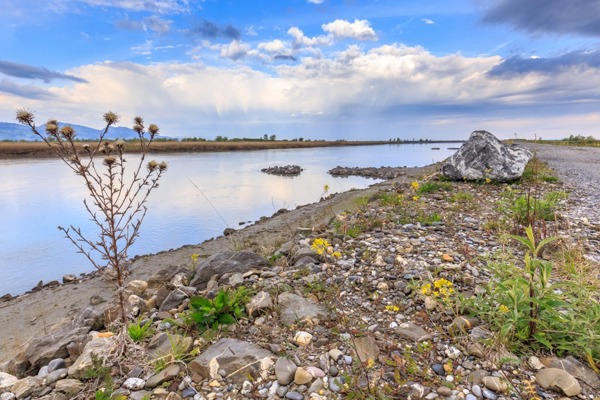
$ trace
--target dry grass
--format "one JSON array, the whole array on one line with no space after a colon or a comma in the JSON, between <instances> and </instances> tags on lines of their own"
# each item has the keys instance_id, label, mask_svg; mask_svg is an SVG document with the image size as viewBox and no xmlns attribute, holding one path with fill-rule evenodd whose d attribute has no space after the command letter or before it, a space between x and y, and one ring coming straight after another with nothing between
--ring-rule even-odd
<instances>
[{"instance_id":1,"label":"dry grass","mask_svg":"<svg viewBox=\"0 0 600 400\"><path fill-rule=\"evenodd\" d=\"M240 151L260 150L269 149L287 149L343 146L387 144L389 142L375 141L362 141L342 142L320 141L239 141L217 142L186 142L170 141L162 142L158 141L152 143L149 153L205 152ZM41 142L0 142L0 158L35 157L44 157L54 155L49 147ZM77 142L76 144L79 149L87 142ZM131 145L132 150L140 147Z\"/></svg>"}]
</instances>

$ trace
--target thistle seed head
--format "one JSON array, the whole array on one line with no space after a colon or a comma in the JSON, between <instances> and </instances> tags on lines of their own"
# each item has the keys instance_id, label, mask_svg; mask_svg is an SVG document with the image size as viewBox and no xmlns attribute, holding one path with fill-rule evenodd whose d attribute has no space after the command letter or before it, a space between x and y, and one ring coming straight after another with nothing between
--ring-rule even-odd
<instances>
[{"instance_id":1,"label":"thistle seed head","mask_svg":"<svg viewBox=\"0 0 600 400\"><path fill-rule=\"evenodd\" d=\"M166 170L168 166L166 162L162 161L158 166L158 167L161 172Z\"/></svg>"},{"instance_id":2,"label":"thistle seed head","mask_svg":"<svg viewBox=\"0 0 600 400\"><path fill-rule=\"evenodd\" d=\"M75 130L70 126L65 126L60 129L61 136L62 135L65 139L69 140L74 138L75 136Z\"/></svg>"},{"instance_id":3,"label":"thistle seed head","mask_svg":"<svg viewBox=\"0 0 600 400\"><path fill-rule=\"evenodd\" d=\"M134 124L133 129L137 134L141 136L143 133L144 129L143 125L139 124L135 123L137 124Z\"/></svg>"},{"instance_id":4,"label":"thistle seed head","mask_svg":"<svg viewBox=\"0 0 600 400\"><path fill-rule=\"evenodd\" d=\"M154 160L148 161L147 168L149 172L153 172L158 167L158 163Z\"/></svg>"},{"instance_id":5,"label":"thistle seed head","mask_svg":"<svg viewBox=\"0 0 600 400\"><path fill-rule=\"evenodd\" d=\"M52 136L56 137L58 133L58 124L56 120L55 120L52 119L47 121L45 129L46 133Z\"/></svg>"},{"instance_id":6,"label":"thistle seed head","mask_svg":"<svg viewBox=\"0 0 600 400\"><path fill-rule=\"evenodd\" d=\"M117 149L121 149L125 147L126 143L124 140L120 139L116 141L115 140L114 145L115 145Z\"/></svg>"},{"instance_id":7,"label":"thistle seed head","mask_svg":"<svg viewBox=\"0 0 600 400\"><path fill-rule=\"evenodd\" d=\"M134 124L141 125L143 126L144 124L143 118L139 116L136 116L134 119Z\"/></svg>"},{"instance_id":8,"label":"thistle seed head","mask_svg":"<svg viewBox=\"0 0 600 400\"><path fill-rule=\"evenodd\" d=\"M153 137L158 134L159 130L159 127L155 124L150 124L148 128L148 130L150 133L152 137Z\"/></svg>"},{"instance_id":9,"label":"thistle seed head","mask_svg":"<svg viewBox=\"0 0 600 400\"><path fill-rule=\"evenodd\" d=\"M116 158L113 156L108 156L104 158L104 163L106 166L110 166L112 165L116 162Z\"/></svg>"},{"instance_id":10,"label":"thistle seed head","mask_svg":"<svg viewBox=\"0 0 600 400\"><path fill-rule=\"evenodd\" d=\"M18 109L16 113L16 118L18 122L24 125L30 125L34 123L34 114L29 111L25 109Z\"/></svg>"},{"instance_id":11,"label":"thistle seed head","mask_svg":"<svg viewBox=\"0 0 600 400\"><path fill-rule=\"evenodd\" d=\"M119 118L119 116L113 112L111 110L103 115L103 117L105 121L108 125L112 125L118 122Z\"/></svg>"}]
</instances>

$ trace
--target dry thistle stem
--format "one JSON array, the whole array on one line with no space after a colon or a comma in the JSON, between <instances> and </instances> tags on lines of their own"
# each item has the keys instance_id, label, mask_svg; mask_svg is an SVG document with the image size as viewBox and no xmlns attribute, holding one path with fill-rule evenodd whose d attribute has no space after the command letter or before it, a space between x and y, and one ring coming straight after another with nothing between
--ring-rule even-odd
<instances>
[{"instance_id":1,"label":"dry thistle stem","mask_svg":"<svg viewBox=\"0 0 600 400\"><path fill-rule=\"evenodd\" d=\"M59 228L80 252L85 255L92 265L100 271L108 267L114 276L122 328L126 330L126 300L124 296L125 282L129 267L128 250L138 237L141 225L147 211L146 203L152 190L158 187L158 182L167 168L166 162L148 161L146 171L142 168L146 164L145 157L150 144L159 131L158 126L151 124L146 133L142 117L134 118L134 129L140 137L138 143L141 153L139 163L130 170L126 168L123 149L127 143L121 140L110 142L104 139L109 127L118 122L119 116L110 110L102 116L106 124L95 144L83 144L84 153L80 155L74 141L77 132L70 126L60 127L55 119L49 120L45 127L46 135L42 135L35 126L33 113L25 109L17 110L16 118L21 124L29 126L34 134L43 140L72 171L83 179L88 194L83 202L91 219L99 229L96 237L89 237L83 234L80 229L73 226ZM98 158L100 152L104 156Z\"/></svg>"}]
</instances>

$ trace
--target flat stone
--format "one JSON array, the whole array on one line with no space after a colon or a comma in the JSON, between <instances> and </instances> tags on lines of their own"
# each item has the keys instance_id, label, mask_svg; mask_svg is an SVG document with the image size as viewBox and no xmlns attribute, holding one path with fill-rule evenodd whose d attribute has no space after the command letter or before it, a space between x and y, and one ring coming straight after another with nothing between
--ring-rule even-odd
<instances>
[{"instance_id":1,"label":"flat stone","mask_svg":"<svg viewBox=\"0 0 600 400\"><path fill-rule=\"evenodd\" d=\"M193 341L191 337L176 334L172 335L163 332L155 335L150 341L147 350L148 358L150 361L159 358L164 357L172 353L174 348L183 353L189 352L193 345Z\"/></svg>"},{"instance_id":2,"label":"flat stone","mask_svg":"<svg viewBox=\"0 0 600 400\"><path fill-rule=\"evenodd\" d=\"M253 317L257 317L263 313L267 310L273 308L273 301L271 295L267 292L261 291L252 297L252 298L246 305L247 314Z\"/></svg>"},{"instance_id":3,"label":"flat stone","mask_svg":"<svg viewBox=\"0 0 600 400\"><path fill-rule=\"evenodd\" d=\"M123 388L136 391L139 390L143 389L145 385L145 381L143 380L144 379L131 377L126 379L124 383L122 385Z\"/></svg>"},{"instance_id":4,"label":"flat stone","mask_svg":"<svg viewBox=\"0 0 600 400\"><path fill-rule=\"evenodd\" d=\"M303 346L303 347L307 346L311 343L313 336L313 335L307 332L303 331L298 331L294 336L294 340L299 346Z\"/></svg>"},{"instance_id":5,"label":"flat stone","mask_svg":"<svg viewBox=\"0 0 600 400\"><path fill-rule=\"evenodd\" d=\"M408 339L418 342L430 339L431 335L427 333L424 329L413 323L409 322L405 322L397 326L396 332L401 336Z\"/></svg>"},{"instance_id":6,"label":"flat stone","mask_svg":"<svg viewBox=\"0 0 600 400\"><path fill-rule=\"evenodd\" d=\"M47 375L44 379L44 384L46 385L50 385L58 381L58 380L66 378L68 375L68 369L66 368L61 368L63 369L58 369L53 371Z\"/></svg>"},{"instance_id":7,"label":"flat stone","mask_svg":"<svg viewBox=\"0 0 600 400\"><path fill-rule=\"evenodd\" d=\"M100 360L105 361L114 343L112 338L96 338L87 343L84 348L82 353L68 370L68 375L73 378L77 379L81 379L85 373L85 371L93 366L92 354Z\"/></svg>"},{"instance_id":8,"label":"flat stone","mask_svg":"<svg viewBox=\"0 0 600 400\"><path fill-rule=\"evenodd\" d=\"M353 343L356 354L362 364L363 363L369 361L376 361L380 353L380 350L378 346L374 337L370 336L362 336L354 339Z\"/></svg>"},{"instance_id":9,"label":"flat stone","mask_svg":"<svg viewBox=\"0 0 600 400\"><path fill-rule=\"evenodd\" d=\"M562 369L554 368L547 368L539 371L536 375L536 382L545 389L550 388L558 390L567 396L575 396L581 393L581 388L578 381L570 374Z\"/></svg>"},{"instance_id":10,"label":"flat stone","mask_svg":"<svg viewBox=\"0 0 600 400\"><path fill-rule=\"evenodd\" d=\"M294 383L298 385L305 385L311 382L313 378L311 374L303 368L297 368L294 375Z\"/></svg>"},{"instance_id":11,"label":"flat stone","mask_svg":"<svg viewBox=\"0 0 600 400\"><path fill-rule=\"evenodd\" d=\"M184 291L178 288L170 292L160 306L159 311L167 311L178 308L179 306L188 296Z\"/></svg>"},{"instance_id":12,"label":"flat stone","mask_svg":"<svg viewBox=\"0 0 600 400\"><path fill-rule=\"evenodd\" d=\"M66 395L71 397L79 393L84 389L85 385L84 383L76 379L63 379L58 381L57 381L55 386L55 390L59 392L65 393Z\"/></svg>"},{"instance_id":13,"label":"flat stone","mask_svg":"<svg viewBox=\"0 0 600 400\"><path fill-rule=\"evenodd\" d=\"M216 254L199 263L195 270L194 276L190 285L202 290L205 289L208 282L214 274L220 276L226 273L243 273L255 268L260 269L268 266L267 260L263 257L255 253L246 251L240 252L226 252Z\"/></svg>"},{"instance_id":14,"label":"flat stone","mask_svg":"<svg viewBox=\"0 0 600 400\"><path fill-rule=\"evenodd\" d=\"M274 367L277 380L280 385L286 386L293 382L295 377L295 373L298 367L290 359L283 357L277 359Z\"/></svg>"},{"instance_id":15,"label":"flat stone","mask_svg":"<svg viewBox=\"0 0 600 400\"><path fill-rule=\"evenodd\" d=\"M286 325L291 325L299 322L308 320L312 321L316 319L319 320L329 319L329 313L325 307L319 304L311 302L305 298L289 292L284 292L278 296L279 311L281 322Z\"/></svg>"},{"instance_id":16,"label":"flat stone","mask_svg":"<svg viewBox=\"0 0 600 400\"><path fill-rule=\"evenodd\" d=\"M35 396L36 394L40 393L43 388L43 383L42 379L35 377L26 377L15 382L11 387L10 391L15 395L17 399L21 399L31 395Z\"/></svg>"},{"instance_id":17,"label":"flat stone","mask_svg":"<svg viewBox=\"0 0 600 400\"><path fill-rule=\"evenodd\" d=\"M150 389L154 388L165 382L173 380L179 374L180 370L180 366L177 364L170 364L164 369L155 374L148 379L145 383L145 388Z\"/></svg>"},{"instance_id":18,"label":"flat stone","mask_svg":"<svg viewBox=\"0 0 600 400\"><path fill-rule=\"evenodd\" d=\"M593 388L596 389L600 389L600 380L598 375L588 366L580 362L571 356L562 359L556 358L543 358L540 360L542 364L548 368L555 368L562 369L574 376L576 378L585 382Z\"/></svg>"},{"instance_id":19,"label":"flat stone","mask_svg":"<svg viewBox=\"0 0 600 400\"><path fill-rule=\"evenodd\" d=\"M141 297L145 292L148 287L148 282L141 280L131 280L127 285L127 290L131 293Z\"/></svg>"},{"instance_id":20,"label":"flat stone","mask_svg":"<svg viewBox=\"0 0 600 400\"><path fill-rule=\"evenodd\" d=\"M260 361L267 357L275 357L272 353L252 343L240 340L228 338L222 338L203 352L203 353L188 364L188 368L195 373L205 378L210 377L210 362L217 363L217 370L221 369L227 372L227 379L240 384L247 380L249 375L255 379L260 376Z\"/></svg>"},{"instance_id":21,"label":"flat stone","mask_svg":"<svg viewBox=\"0 0 600 400\"><path fill-rule=\"evenodd\" d=\"M497 393L504 393L507 389L508 391L508 386L506 382L503 380L497 377L491 376L485 376L482 380L483 385L489 389Z\"/></svg>"},{"instance_id":22,"label":"flat stone","mask_svg":"<svg viewBox=\"0 0 600 400\"><path fill-rule=\"evenodd\" d=\"M4 372L0 372L0 393L9 390L13 384L14 385L18 380L17 377L10 374Z\"/></svg>"}]
</instances>

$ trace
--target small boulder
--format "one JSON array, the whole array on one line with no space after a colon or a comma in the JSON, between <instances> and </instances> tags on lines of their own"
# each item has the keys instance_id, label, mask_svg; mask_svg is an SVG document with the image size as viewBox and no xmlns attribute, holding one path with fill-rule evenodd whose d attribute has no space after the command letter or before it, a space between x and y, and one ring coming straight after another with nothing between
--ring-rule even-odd
<instances>
[{"instance_id":1,"label":"small boulder","mask_svg":"<svg viewBox=\"0 0 600 400\"><path fill-rule=\"evenodd\" d=\"M301 321L318 319L320 320L329 319L329 313L325 307L319 304L310 301L293 293L285 292L278 296L279 311L281 322L286 325L291 325Z\"/></svg>"},{"instance_id":2,"label":"small boulder","mask_svg":"<svg viewBox=\"0 0 600 400\"><path fill-rule=\"evenodd\" d=\"M522 175L526 165L532 156L531 151L517 144L505 145L492 134L486 131L474 131L467 142L452 156L443 163L441 167L442 175L452 180L464 180L471 181L489 179L498 182L505 182L517 179Z\"/></svg>"},{"instance_id":3,"label":"small boulder","mask_svg":"<svg viewBox=\"0 0 600 400\"><path fill-rule=\"evenodd\" d=\"M81 355L77 359L72 366L68 367L68 374L71 378L78 379L83 378L86 370L93 367L96 359L104 364L106 361L115 341L111 338L96 338L86 344Z\"/></svg>"},{"instance_id":4,"label":"small boulder","mask_svg":"<svg viewBox=\"0 0 600 400\"><path fill-rule=\"evenodd\" d=\"M567 396L575 396L581 393L581 388L579 382L570 374L562 369L554 368L547 368L539 371L536 375L536 382L542 387L546 389L549 388L557 390Z\"/></svg>"},{"instance_id":5,"label":"small boulder","mask_svg":"<svg viewBox=\"0 0 600 400\"><path fill-rule=\"evenodd\" d=\"M189 285L202 290L206 288L208 282L214 274L220 276L226 273L243 273L255 268L259 269L268 266L267 260L263 257L255 253L246 251L240 252L230 252L218 253L210 257L203 261L196 267L194 277Z\"/></svg>"}]
</instances>

